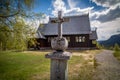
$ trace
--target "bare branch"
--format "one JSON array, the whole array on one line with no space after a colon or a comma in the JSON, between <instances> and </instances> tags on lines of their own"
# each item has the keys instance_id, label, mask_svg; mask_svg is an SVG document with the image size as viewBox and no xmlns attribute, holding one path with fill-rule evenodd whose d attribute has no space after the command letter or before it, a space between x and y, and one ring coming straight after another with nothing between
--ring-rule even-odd
<instances>
[{"instance_id":1,"label":"bare branch","mask_svg":"<svg viewBox=\"0 0 120 80\"><path fill-rule=\"evenodd\" d=\"M5 18L12 17L20 13L20 2L18 2L18 11L15 13L8 15L0 15L1 18Z\"/></svg>"},{"instance_id":2,"label":"bare branch","mask_svg":"<svg viewBox=\"0 0 120 80\"><path fill-rule=\"evenodd\" d=\"M7 16L6 20L7 18L7 22L8 20L10 24L12 24L12 20L11 22Z\"/></svg>"},{"instance_id":3,"label":"bare branch","mask_svg":"<svg viewBox=\"0 0 120 80\"><path fill-rule=\"evenodd\" d=\"M18 12L15 13L10 15L1 15L3 16L0 15L1 18L5 18L12 17L18 14L19 14L19 9Z\"/></svg>"},{"instance_id":4,"label":"bare branch","mask_svg":"<svg viewBox=\"0 0 120 80\"><path fill-rule=\"evenodd\" d=\"M9 25L4 21L2 21L4 20L0 18L0 19L3 23L4 24L9 27Z\"/></svg>"}]
</instances>

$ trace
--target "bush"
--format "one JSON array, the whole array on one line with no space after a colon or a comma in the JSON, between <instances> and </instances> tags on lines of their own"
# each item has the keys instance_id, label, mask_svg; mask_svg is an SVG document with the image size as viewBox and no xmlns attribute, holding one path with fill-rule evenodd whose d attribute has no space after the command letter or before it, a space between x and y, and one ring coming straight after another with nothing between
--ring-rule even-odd
<instances>
[{"instance_id":1,"label":"bush","mask_svg":"<svg viewBox=\"0 0 120 80\"><path fill-rule=\"evenodd\" d=\"M114 49L114 51L120 51L120 48L118 44L115 44Z\"/></svg>"},{"instance_id":2,"label":"bush","mask_svg":"<svg viewBox=\"0 0 120 80\"><path fill-rule=\"evenodd\" d=\"M120 48L118 44L115 44L114 49L114 55L119 61L120 59Z\"/></svg>"},{"instance_id":3,"label":"bush","mask_svg":"<svg viewBox=\"0 0 120 80\"><path fill-rule=\"evenodd\" d=\"M106 48L103 46L105 45L100 45L97 41L96 46L97 44L97 48L102 49Z\"/></svg>"}]
</instances>

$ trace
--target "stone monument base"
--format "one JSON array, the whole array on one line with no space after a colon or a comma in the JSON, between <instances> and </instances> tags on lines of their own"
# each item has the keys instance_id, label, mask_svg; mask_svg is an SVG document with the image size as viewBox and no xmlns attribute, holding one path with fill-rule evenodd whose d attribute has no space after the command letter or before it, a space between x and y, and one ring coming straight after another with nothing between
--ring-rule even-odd
<instances>
[{"instance_id":1,"label":"stone monument base","mask_svg":"<svg viewBox=\"0 0 120 80\"><path fill-rule=\"evenodd\" d=\"M69 60L71 56L72 56L70 52L56 51L49 54L44 55L46 56L44 57L49 58L51 59L51 73L50 80L68 80L68 69L67 60Z\"/></svg>"}]
</instances>

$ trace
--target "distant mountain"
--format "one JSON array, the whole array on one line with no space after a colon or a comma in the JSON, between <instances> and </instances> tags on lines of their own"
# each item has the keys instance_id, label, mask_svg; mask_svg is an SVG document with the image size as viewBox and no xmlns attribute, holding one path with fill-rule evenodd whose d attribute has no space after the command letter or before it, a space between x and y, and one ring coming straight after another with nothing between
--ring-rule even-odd
<instances>
[{"instance_id":1,"label":"distant mountain","mask_svg":"<svg viewBox=\"0 0 120 80\"><path fill-rule=\"evenodd\" d=\"M101 45L103 45L107 47L114 46L116 44L120 45L120 34L115 35L111 36L108 40L103 41L99 41L97 42Z\"/></svg>"}]
</instances>

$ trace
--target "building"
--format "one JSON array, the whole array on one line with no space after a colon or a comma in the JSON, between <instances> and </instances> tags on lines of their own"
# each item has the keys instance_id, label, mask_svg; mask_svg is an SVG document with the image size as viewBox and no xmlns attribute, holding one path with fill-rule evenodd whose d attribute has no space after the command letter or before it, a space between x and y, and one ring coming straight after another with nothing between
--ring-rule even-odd
<instances>
[{"instance_id":1,"label":"building","mask_svg":"<svg viewBox=\"0 0 120 80\"><path fill-rule=\"evenodd\" d=\"M70 16L64 18L68 18L69 19L68 22L63 22L63 30L62 28L63 32L63 36L66 37L69 43L69 46L67 47L72 48L87 48L96 47L96 45L92 42L95 41L97 38L96 29L95 31L91 31L90 23L89 18L89 14L84 14L86 15ZM36 37L37 41L40 45L38 45L42 48L52 47L51 46L51 39L54 39L52 38L57 37L58 33L58 24L56 23L51 23L49 20L48 24L44 24L43 26L38 28Z\"/></svg>"}]
</instances>

